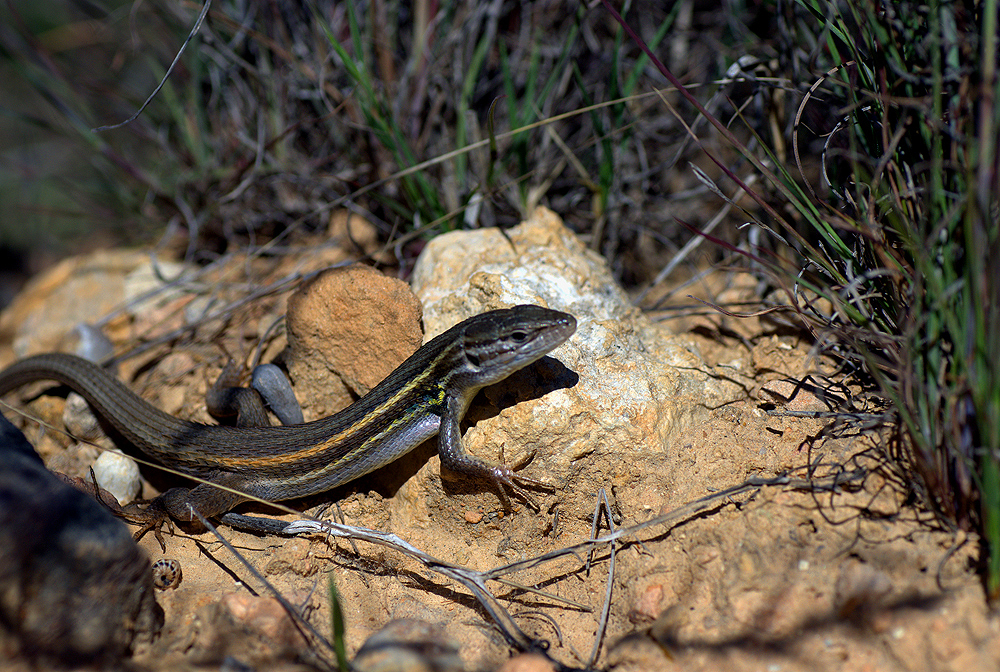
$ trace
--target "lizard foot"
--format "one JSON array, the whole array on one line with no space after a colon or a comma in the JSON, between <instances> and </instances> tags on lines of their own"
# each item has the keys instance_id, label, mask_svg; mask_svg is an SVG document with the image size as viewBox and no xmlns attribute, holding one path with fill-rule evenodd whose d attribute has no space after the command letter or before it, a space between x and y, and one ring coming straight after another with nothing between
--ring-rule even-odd
<instances>
[{"instance_id":1,"label":"lizard foot","mask_svg":"<svg viewBox=\"0 0 1000 672\"><path fill-rule=\"evenodd\" d=\"M152 531L163 552L167 550L162 534L162 528L165 523L168 530L172 535L174 531L172 520L165 505L162 494L154 499L136 502L122 508L120 515L130 522L140 525L140 529L134 534L134 538L137 542L148 532Z\"/></svg>"},{"instance_id":2,"label":"lizard foot","mask_svg":"<svg viewBox=\"0 0 1000 672\"><path fill-rule=\"evenodd\" d=\"M529 485L535 488L552 491L554 486L517 473L505 465L490 465L488 476L496 486L503 504L507 510L512 510L511 503L506 491L505 486L525 501L528 506L535 511L541 511L540 507L524 486Z\"/></svg>"}]
</instances>

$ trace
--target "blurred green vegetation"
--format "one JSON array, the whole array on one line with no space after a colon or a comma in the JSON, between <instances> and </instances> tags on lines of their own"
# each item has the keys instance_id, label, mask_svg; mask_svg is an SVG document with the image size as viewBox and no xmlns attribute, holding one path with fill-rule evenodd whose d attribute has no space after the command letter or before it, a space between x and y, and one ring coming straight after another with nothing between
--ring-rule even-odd
<instances>
[{"instance_id":1,"label":"blurred green vegetation","mask_svg":"<svg viewBox=\"0 0 1000 672\"><path fill-rule=\"evenodd\" d=\"M123 127L95 132L90 129L128 119L156 86L195 23L201 5L178 2L147 4L67 2L46 13L23 1L6 7L0 39L0 66L8 93L3 108L10 156L0 176L1 246L48 247L62 253L84 246L152 239L168 227L190 236L189 253L211 256L231 246L266 240L292 227L322 230L329 208L347 202L374 221L386 237L427 226L426 234L457 227L515 223L540 201L557 208L579 232L596 231L595 247L611 254L636 242L643 229L620 230L626 219L614 208L622 164L637 162L641 139L629 136L627 118L636 113L658 115L652 99L641 107L620 104L581 115L584 101L607 101L649 88L647 61L601 13L575 4L535 5L460 2L399 4L358 2L316 6L294 2L263 6L217 1L159 93L136 120ZM676 15L650 2L634 6L654 45L664 36ZM563 114L562 122L536 123ZM475 144L494 138L493 149ZM535 124L508 139L505 134Z\"/></svg>"}]
</instances>

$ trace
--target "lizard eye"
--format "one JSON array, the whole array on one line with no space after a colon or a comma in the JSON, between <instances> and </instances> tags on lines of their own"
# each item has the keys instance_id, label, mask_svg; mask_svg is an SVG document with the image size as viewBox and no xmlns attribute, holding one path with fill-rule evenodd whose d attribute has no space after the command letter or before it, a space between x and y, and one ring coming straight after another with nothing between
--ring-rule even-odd
<instances>
[{"instance_id":1,"label":"lizard eye","mask_svg":"<svg viewBox=\"0 0 1000 672\"><path fill-rule=\"evenodd\" d=\"M523 343L528 339L528 334L524 331L515 331L510 334L510 339L516 343Z\"/></svg>"}]
</instances>

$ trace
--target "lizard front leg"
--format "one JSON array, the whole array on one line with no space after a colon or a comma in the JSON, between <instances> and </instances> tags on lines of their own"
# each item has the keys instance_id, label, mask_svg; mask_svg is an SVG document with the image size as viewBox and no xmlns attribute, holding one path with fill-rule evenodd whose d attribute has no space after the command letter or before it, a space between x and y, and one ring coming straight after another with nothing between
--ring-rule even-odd
<instances>
[{"instance_id":1,"label":"lizard front leg","mask_svg":"<svg viewBox=\"0 0 1000 672\"><path fill-rule=\"evenodd\" d=\"M446 412L441 416L438 450L442 465L450 470L488 481L498 489L500 498L506 509L512 509L510 500L504 488L505 485L525 499L531 507L537 510L539 506L516 481L548 489L548 484L519 475L505 465L482 459L469 454L464 450L460 426L460 400L450 395L446 399Z\"/></svg>"}]
</instances>

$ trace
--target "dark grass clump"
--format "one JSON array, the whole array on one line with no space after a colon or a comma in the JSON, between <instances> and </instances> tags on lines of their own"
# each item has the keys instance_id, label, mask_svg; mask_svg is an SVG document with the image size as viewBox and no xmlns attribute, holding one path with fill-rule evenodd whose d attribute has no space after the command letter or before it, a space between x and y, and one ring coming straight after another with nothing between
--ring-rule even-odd
<instances>
[{"instance_id":1,"label":"dark grass clump","mask_svg":"<svg viewBox=\"0 0 1000 672\"><path fill-rule=\"evenodd\" d=\"M997 78L997 2L893 2L800 0L776 10L779 71L811 78L794 113L791 161L778 143L760 143L754 150L689 94L688 100L766 179L756 191L707 148L705 153L755 200L760 210L744 213L768 235L752 250L730 245L776 285L819 345L874 382L893 407L894 427L887 448L896 468L915 496L947 526L979 533L983 576L989 599L1000 599L1000 266L1000 182L997 140L1000 129L1000 83ZM751 97L769 85L760 79ZM664 68L662 73L677 86L681 84Z\"/></svg>"},{"instance_id":2,"label":"dark grass clump","mask_svg":"<svg viewBox=\"0 0 1000 672\"><path fill-rule=\"evenodd\" d=\"M515 224L541 202L547 204L614 261L623 277L641 280L646 272L638 242L655 227L654 236L672 242L680 228L664 216L663 168L677 163L675 143L684 138L684 128L662 113L650 86L650 62L600 7L574 3L454 2L244 3L216 0L198 24L204 5L178 2L125 4L60 2L39 12L31 2L7 3L0 24L0 69L8 95L0 105L18 158L0 173L0 215L32 225L0 230L0 248L46 245L68 251L78 245L155 239L168 226L177 251L202 262L228 250L261 244L291 230L324 231L332 208L346 205L375 222L389 244L455 228ZM692 15L692 5L633 2L627 15L642 17L640 33L655 46L673 29L672 54L709 80L727 68L718 33L692 31L714 8ZM120 128L93 130L129 119L163 80L163 85L138 117Z\"/></svg>"},{"instance_id":3,"label":"dark grass clump","mask_svg":"<svg viewBox=\"0 0 1000 672\"><path fill-rule=\"evenodd\" d=\"M850 306L848 327L835 332L849 343L893 404L898 421L890 446L902 465L916 476L912 484L921 501L949 524L980 534L984 575L989 599L1000 598L1000 314L1000 180L997 161L998 107L996 3L846 3L803 3L824 28L822 36L832 69L823 79L824 98L843 114L827 139L824 155L824 177L836 211L838 236L845 246L823 250L848 281L829 285L827 293L840 306Z\"/></svg>"}]
</instances>

